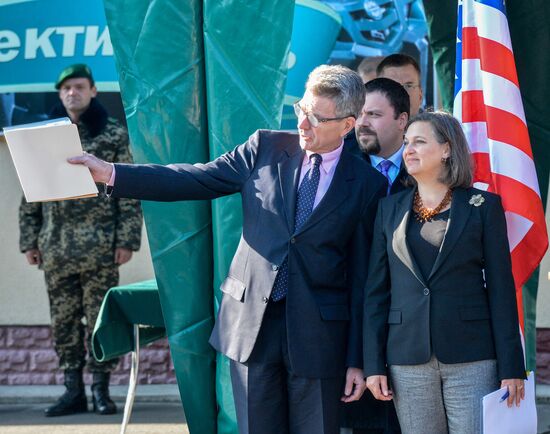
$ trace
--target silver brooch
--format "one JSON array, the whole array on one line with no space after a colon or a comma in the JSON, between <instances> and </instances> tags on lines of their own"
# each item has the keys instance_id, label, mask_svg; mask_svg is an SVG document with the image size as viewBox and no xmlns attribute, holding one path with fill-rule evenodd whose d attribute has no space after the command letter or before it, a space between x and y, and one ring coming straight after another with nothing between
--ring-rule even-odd
<instances>
[{"instance_id":1,"label":"silver brooch","mask_svg":"<svg viewBox=\"0 0 550 434\"><path fill-rule=\"evenodd\" d=\"M469 201L469 204L477 207L481 206L484 201L485 201L484 197L480 194L478 194L472 196Z\"/></svg>"}]
</instances>

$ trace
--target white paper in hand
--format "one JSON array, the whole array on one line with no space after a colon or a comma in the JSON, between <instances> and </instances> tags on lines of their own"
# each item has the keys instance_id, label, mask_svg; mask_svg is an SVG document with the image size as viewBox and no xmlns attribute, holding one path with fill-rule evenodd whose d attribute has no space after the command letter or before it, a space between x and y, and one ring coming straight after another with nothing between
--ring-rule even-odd
<instances>
[{"instance_id":1,"label":"white paper in hand","mask_svg":"<svg viewBox=\"0 0 550 434\"><path fill-rule=\"evenodd\" d=\"M88 169L81 165L73 165L67 162L67 158L82 154L82 148L76 125L72 124L68 118L23 125L4 129L4 133L26 200L30 202L61 200L97 196L98 192L97 188Z\"/></svg>"},{"instance_id":2,"label":"white paper in hand","mask_svg":"<svg viewBox=\"0 0 550 434\"><path fill-rule=\"evenodd\" d=\"M525 399L521 401L520 407L508 407L506 401L500 401L506 392L506 388L502 388L483 397L483 413L482 417L483 429L483 434L537 434L537 417L535 396L534 373L530 372L528 379L525 383Z\"/></svg>"}]
</instances>

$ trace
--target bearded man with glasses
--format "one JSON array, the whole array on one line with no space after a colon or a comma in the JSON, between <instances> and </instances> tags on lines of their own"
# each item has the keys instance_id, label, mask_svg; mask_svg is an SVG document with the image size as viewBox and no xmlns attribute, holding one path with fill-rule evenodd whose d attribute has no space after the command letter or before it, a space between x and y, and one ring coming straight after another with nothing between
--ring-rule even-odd
<instances>
[{"instance_id":1,"label":"bearded man with glasses","mask_svg":"<svg viewBox=\"0 0 550 434\"><path fill-rule=\"evenodd\" d=\"M220 287L224 295L209 343L229 357L238 425L241 434L339 434L339 401L349 402L359 399L365 389L362 352L362 324L363 296L373 224L378 199L386 194L387 182L375 169L343 149L343 138L353 129L365 99L365 89L360 76L345 67L323 65L310 73L303 98L295 107L298 117L298 133L258 130L243 144L207 164L139 165L112 165L87 154L68 161L89 167L95 180L105 183L111 196L162 201L210 199L236 193L242 195L243 233L227 277Z\"/></svg>"}]
</instances>

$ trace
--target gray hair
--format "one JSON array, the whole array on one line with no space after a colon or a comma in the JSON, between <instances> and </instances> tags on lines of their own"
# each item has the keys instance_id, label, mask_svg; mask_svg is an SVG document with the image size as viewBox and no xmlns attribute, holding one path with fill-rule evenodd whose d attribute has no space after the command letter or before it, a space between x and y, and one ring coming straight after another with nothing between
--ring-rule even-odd
<instances>
[{"instance_id":1,"label":"gray hair","mask_svg":"<svg viewBox=\"0 0 550 434\"><path fill-rule=\"evenodd\" d=\"M346 67L339 65L321 65L313 70L309 75L306 85L306 90L317 96L326 97L335 102L335 116L340 117L353 116L358 117L365 103L365 88L361 78L357 73Z\"/></svg>"},{"instance_id":2,"label":"gray hair","mask_svg":"<svg viewBox=\"0 0 550 434\"><path fill-rule=\"evenodd\" d=\"M442 174L439 180L450 188L460 187L467 188L472 187L473 177L473 162L468 144L461 125L459 121L450 114L444 111L437 111L433 112L423 112L418 114L409 121L406 127L405 132L414 122L425 122L431 125L435 137L438 143L442 145L448 142L450 153L449 158L442 164L443 168ZM411 177L406 181L410 185Z\"/></svg>"}]
</instances>

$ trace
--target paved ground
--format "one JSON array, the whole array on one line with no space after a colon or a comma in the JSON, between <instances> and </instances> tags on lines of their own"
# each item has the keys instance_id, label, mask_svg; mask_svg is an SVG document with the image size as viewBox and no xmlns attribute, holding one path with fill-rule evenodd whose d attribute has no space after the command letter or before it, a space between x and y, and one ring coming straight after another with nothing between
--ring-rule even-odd
<instances>
[{"instance_id":1,"label":"paved ground","mask_svg":"<svg viewBox=\"0 0 550 434\"><path fill-rule=\"evenodd\" d=\"M56 399L63 391L63 386L0 386L0 434L119 434L122 421L122 412L127 389L126 386L111 386L111 394L119 408L118 414L105 416L96 415L92 412L68 416L52 418L43 417L43 409ZM130 422L126 434L189 434L177 387L173 385L140 385L137 389L136 397ZM91 395L88 387L87 394Z\"/></svg>"},{"instance_id":2,"label":"paved ground","mask_svg":"<svg viewBox=\"0 0 550 434\"><path fill-rule=\"evenodd\" d=\"M0 434L114 434L119 433L122 420L122 411L113 416L101 416L90 413L54 418L45 418L42 413L44 408L62 390L62 386L16 386L12 387L0 386ZM178 393L177 387L168 385L164 386L138 386L132 417L126 433L131 434L189 434ZM537 389L538 403L538 434L550 434L550 385ZM126 389L120 386L112 386L111 391L114 399L122 410Z\"/></svg>"},{"instance_id":3,"label":"paved ground","mask_svg":"<svg viewBox=\"0 0 550 434\"><path fill-rule=\"evenodd\" d=\"M119 434L122 420L122 414L103 416L90 413L53 418L45 418L43 414L44 404L21 404L19 405L0 405L0 433L6 434ZM133 415L126 431L127 434L189 434L181 404L177 403L165 403L137 402L134 407Z\"/></svg>"}]
</instances>

